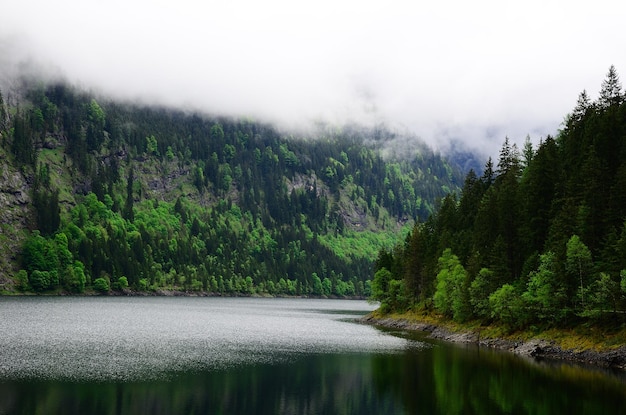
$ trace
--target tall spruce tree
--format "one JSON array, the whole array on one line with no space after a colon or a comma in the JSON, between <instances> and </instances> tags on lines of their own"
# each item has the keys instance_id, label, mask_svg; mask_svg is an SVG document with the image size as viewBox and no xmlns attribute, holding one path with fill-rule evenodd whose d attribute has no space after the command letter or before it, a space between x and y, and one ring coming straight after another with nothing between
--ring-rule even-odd
<instances>
[{"instance_id":1,"label":"tall spruce tree","mask_svg":"<svg viewBox=\"0 0 626 415\"><path fill-rule=\"evenodd\" d=\"M612 106L616 106L622 103L624 98L622 91L622 86L618 75L614 65L611 65L605 79L602 83L599 98L599 105L601 109L606 109Z\"/></svg>"}]
</instances>

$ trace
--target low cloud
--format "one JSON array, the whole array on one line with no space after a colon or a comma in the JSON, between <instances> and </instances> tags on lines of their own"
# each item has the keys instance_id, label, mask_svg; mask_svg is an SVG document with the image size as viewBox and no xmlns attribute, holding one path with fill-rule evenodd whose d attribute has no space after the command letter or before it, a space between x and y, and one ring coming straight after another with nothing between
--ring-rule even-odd
<instances>
[{"instance_id":1,"label":"low cloud","mask_svg":"<svg viewBox=\"0 0 626 415\"><path fill-rule=\"evenodd\" d=\"M356 122L371 125L382 123L420 138L438 150L460 145L487 155L495 155L506 136L521 144L528 133L536 140L556 132L565 114L574 107L578 93L585 88L594 97L610 64L615 64L618 70L626 71L626 58L620 53L626 45L619 23L609 24L611 1L601 0L591 5L567 4L567 8L537 0L517 4L484 0L469 2L449 0L426 5L414 2L334 1L302 2L236 0L225 2L122 0L62 0L54 2L27 0L4 5L0 22L0 53L3 67L21 71L17 62L35 62L46 74L58 71L71 82L121 98L196 109L217 114L249 116L294 127L321 121L332 123Z\"/></svg>"}]
</instances>

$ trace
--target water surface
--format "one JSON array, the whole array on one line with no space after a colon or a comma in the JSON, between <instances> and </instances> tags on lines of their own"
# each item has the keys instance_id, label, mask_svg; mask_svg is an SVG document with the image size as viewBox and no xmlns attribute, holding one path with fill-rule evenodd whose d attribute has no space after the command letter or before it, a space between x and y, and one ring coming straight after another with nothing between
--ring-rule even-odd
<instances>
[{"instance_id":1,"label":"water surface","mask_svg":"<svg viewBox=\"0 0 626 415\"><path fill-rule=\"evenodd\" d=\"M230 298L0 298L0 414L64 413L117 414L221 413L296 414L538 414L564 413L597 414L626 413L626 382L624 374L560 363L538 362L499 352L429 341L407 333L389 331L354 323L353 319L370 311L374 307L362 301Z\"/></svg>"}]
</instances>

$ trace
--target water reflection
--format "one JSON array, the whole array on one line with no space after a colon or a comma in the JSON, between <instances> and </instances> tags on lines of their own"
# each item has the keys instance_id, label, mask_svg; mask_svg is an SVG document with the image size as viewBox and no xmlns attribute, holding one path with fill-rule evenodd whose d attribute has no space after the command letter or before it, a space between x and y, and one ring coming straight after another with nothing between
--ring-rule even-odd
<instances>
[{"instance_id":1,"label":"water reflection","mask_svg":"<svg viewBox=\"0 0 626 415\"><path fill-rule=\"evenodd\" d=\"M225 370L192 372L175 375L168 380L118 383L112 382L13 381L0 384L0 413L22 414L45 413L106 414L133 413L167 414L175 413L206 414L404 414L615 414L626 413L626 387L622 380L570 366L559 368L540 366L503 354L481 350L437 345L431 348L410 349L398 354L339 354L302 356L290 362L267 364L245 365Z\"/></svg>"},{"instance_id":2,"label":"water reflection","mask_svg":"<svg viewBox=\"0 0 626 415\"><path fill-rule=\"evenodd\" d=\"M446 344L438 344L431 348L422 350L418 353L407 353L399 360L374 357L376 387L379 391L390 393L403 402L406 413L449 414L616 414L626 413L626 380L622 372L612 376L600 370L591 370L568 364L542 364L505 353L478 348L474 346L464 347Z\"/></svg>"},{"instance_id":3,"label":"water reflection","mask_svg":"<svg viewBox=\"0 0 626 415\"><path fill-rule=\"evenodd\" d=\"M118 383L27 382L23 381L0 384L0 413L30 414L35 413L78 413L103 414L130 413L170 414L174 413L225 414L312 414L403 413L402 403L395 400L395 396L378 393L371 385L375 376L372 356L356 354L352 355L322 355L300 358L290 363L245 366L219 371L180 374L168 381Z\"/></svg>"}]
</instances>

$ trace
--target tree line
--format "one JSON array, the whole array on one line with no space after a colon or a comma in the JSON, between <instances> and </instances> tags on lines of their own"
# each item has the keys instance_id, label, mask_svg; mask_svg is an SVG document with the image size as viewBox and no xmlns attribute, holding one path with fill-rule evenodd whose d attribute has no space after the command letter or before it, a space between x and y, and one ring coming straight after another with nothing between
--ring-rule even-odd
<instances>
[{"instance_id":1,"label":"tree line","mask_svg":"<svg viewBox=\"0 0 626 415\"><path fill-rule=\"evenodd\" d=\"M416 224L403 243L390 250L379 251L372 288L372 297L382 302L382 311L427 308L460 322L476 319L486 322L500 322L512 328L521 328L539 324L550 326L604 318L622 320L626 307L626 99L616 70L612 65L602 84L598 99L592 102L585 90L581 93L575 108L566 118L556 137L548 136L535 149L528 137L521 150L505 138L496 167L490 158L481 176L470 170L459 194L448 194L441 202L435 214Z\"/></svg>"}]
</instances>

